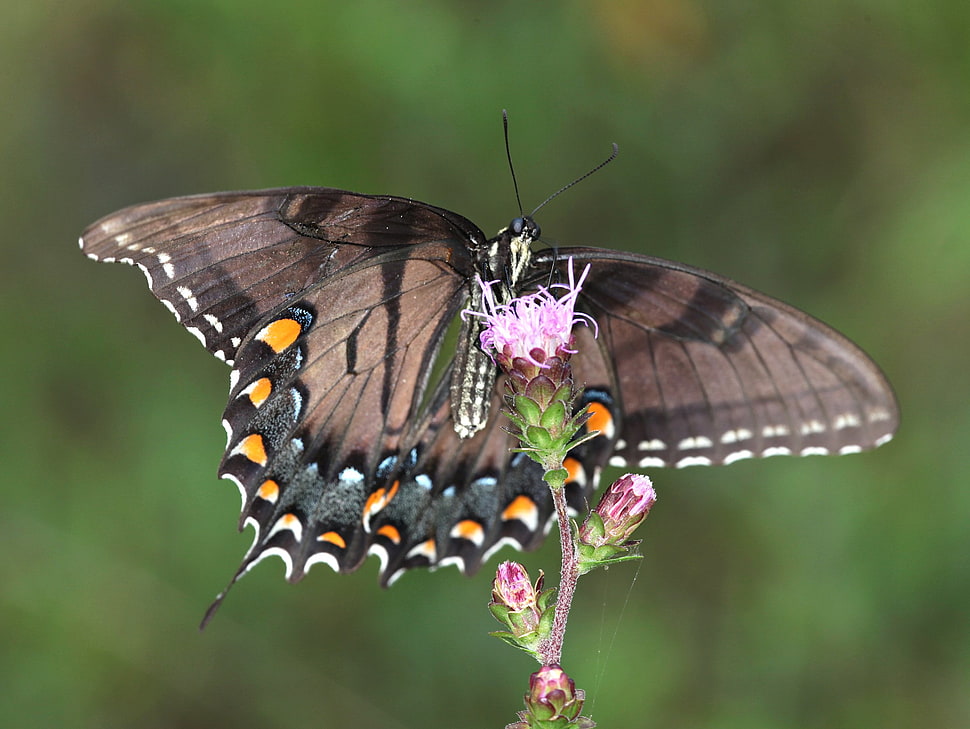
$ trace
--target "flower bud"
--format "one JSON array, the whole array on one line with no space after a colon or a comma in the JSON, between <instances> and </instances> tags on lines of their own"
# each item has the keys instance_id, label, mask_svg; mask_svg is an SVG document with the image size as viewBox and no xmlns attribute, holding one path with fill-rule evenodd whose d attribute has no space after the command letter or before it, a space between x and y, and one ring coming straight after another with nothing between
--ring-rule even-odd
<instances>
[{"instance_id":1,"label":"flower bud","mask_svg":"<svg viewBox=\"0 0 970 729\"><path fill-rule=\"evenodd\" d=\"M542 639L547 635L549 626L554 616L554 605L549 605L553 590L542 590L544 577L541 573L535 584L531 583L528 573L520 564L508 560L499 565L493 585L492 599L488 606L491 613L507 630L491 634L535 656Z\"/></svg>"},{"instance_id":2,"label":"flower bud","mask_svg":"<svg viewBox=\"0 0 970 729\"><path fill-rule=\"evenodd\" d=\"M610 544L618 546L623 544L646 517L658 497L649 478L639 474L627 474L616 481L604 494L599 503L591 513L599 516L602 524L601 528L597 525L591 525L589 515L580 530L580 541L594 547Z\"/></svg>"},{"instance_id":3,"label":"flower bud","mask_svg":"<svg viewBox=\"0 0 970 729\"><path fill-rule=\"evenodd\" d=\"M499 565L493 585L492 597L494 602L503 604L514 612L521 612L535 606L537 590L531 582L528 574L523 566L513 561L506 561Z\"/></svg>"},{"instance_id":4,"label":"flower bud","mask_svg":"<svg viewBox=\"0 0 970 729\"><path fill-rule=\"evenodd\" d=\"M579 715L585 699L584 691L575 689L575 683L558 664L545 665L530 677L529 693L524 696L527 709L519 714L521 722L510 726L537 729L557 729L569 727L576 727L580 729L592 729L596 724L589 719Z\"/></svg>"},{"instance_id":5,"label":"flower bud","mask_svg":"<svg viewBox=\"0 0 970 729\"><path fill-rule=\"evenodd\" d=\"M580 571L584 574L597 566L637 558L631 551L639 542L628 541L630 536L646 517L658 497L649 478L638 474L628 474L615 481L604 494L599 503L588 515L578 531L577 547L581 561Z\"/></svg>"}]
</instances>

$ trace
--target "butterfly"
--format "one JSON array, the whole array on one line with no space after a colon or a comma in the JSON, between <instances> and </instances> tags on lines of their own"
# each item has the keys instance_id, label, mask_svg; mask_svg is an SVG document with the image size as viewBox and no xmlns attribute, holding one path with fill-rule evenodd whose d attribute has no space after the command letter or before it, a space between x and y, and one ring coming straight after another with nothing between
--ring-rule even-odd
<instances>
[{"instance_id":1,"label":"butterfly","mask_svg":"<svg viewBox=\"0 0 970 729\"><path fill-rule=\"evenodd\" d=\"M881 445L893 436L900 417L891 387L876 365L851 341L807 314L717 274L645 255L585 247L535 249L540 228L530 216L519 217L490 240L474 223L454 212L410 199L312 186L182 197L128 207L91 225L80 238L81 251L95 261L127 263L142 269L152 292L213 355L231 365L230 394L223 421L228 441L218 474L236 483L242 499L239 529L253 525L256 535L235 580L269 554L283 558L288 580L297 581L318 561L344 573L358 568L370 553L379 556L381 582L387 585L408 569L455 564L469 574L504 543L530 550L542 540L553 509L537 463L516 452L501 419L503 379L477 344L479 319L458 315L481 294L475 278L498 282L507 299L565 279L569 259L590 269L576 308L596 319L598 331L578 326L573 379L585 388L579 402L593 413L587 427L600 435L580 445L566 460L570 504L581 510L605 465L636 469L724 464L751 457L853 453Z\"/></svg>"}]
</instances>

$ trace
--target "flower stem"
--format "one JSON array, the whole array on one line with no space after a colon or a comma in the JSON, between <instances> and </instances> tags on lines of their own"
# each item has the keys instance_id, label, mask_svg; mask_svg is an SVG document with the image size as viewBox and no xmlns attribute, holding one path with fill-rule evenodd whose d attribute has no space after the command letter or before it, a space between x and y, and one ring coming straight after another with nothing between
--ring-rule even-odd
<instances>
[{"instance_id":1,"label":"flower stem","mask_svg":"<svg viewBox=\"0 0 970 729\"><path fill-rule=\"evenodd\" d=\"M554 616L554 622L549 636L539 647L540 660L544 665L560 663L566 625L579 573L579 563L577 550L574 543L570 520L567 510L565 489L552 487L551 491L558 518L562 556L561 575Z\"/></svg>"}]
</instances>

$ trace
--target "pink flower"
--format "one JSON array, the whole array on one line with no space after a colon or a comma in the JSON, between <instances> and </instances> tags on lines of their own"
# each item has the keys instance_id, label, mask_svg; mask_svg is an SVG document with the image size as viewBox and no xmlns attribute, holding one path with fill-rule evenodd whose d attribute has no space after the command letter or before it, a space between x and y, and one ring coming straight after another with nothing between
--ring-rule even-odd
<instances>
[{"instance_id":1,"label":"pink flower","mask_svg":"<svg viewBox=\"0 0 970 729\"><path fill-rule=\"evenodd\" d=\"M493 282L479 281L484 297L484 313L467 310L462 313L484 317L486 325L480 336L480 343L484 350L510 362L521 357L537 367L544 367L545 360L559 353L573 354L572 327L578 323L596 326L594 320L585 313L575 313L575 306L582 285L589 271L588 263L579 279L575 280L571 257L568 266L569 284L554 284L549 288L541 287L534 293L514 299L507 304L498 303L492 290ZM557 300L550 288L564 288L567 293Z\"/></svg>"},{"instance_id":2,"label":"pink flower","mask_svg":"<svg viewBox=\"0 0 970 729\"><path fill-rule=\"evenodd\" d=\"M497 301L492 283L479 282L483 293L482 311L464 310L462 316L479 316L485 321L480 341L482 347L507 375L505 382L505 412L513 425L508 431L518 438L524 451L548 472L555 471L557 483L567 474L562 464L568 450L583 440L576 437L588 418L586 411L573 415L572 408L576 395L568 359L575 353L572 327L578 323L596 326L592 317L574 310L581 287L589 270L588 265L577 282L573 269L573 260L568 259L568 284L555 284L504 304ZM565 288L566 294L557 300L550 288Z\"/></svg>"}]
</instances>

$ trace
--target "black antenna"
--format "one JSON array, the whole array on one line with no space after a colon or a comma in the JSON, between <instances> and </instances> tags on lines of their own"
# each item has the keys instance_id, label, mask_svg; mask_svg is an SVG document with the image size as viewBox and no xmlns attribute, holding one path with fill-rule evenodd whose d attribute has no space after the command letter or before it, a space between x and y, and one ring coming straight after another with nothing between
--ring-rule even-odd
<instances>
[{"instance_id":1,"label":"black antenna","mask_svg":"<svg viewBox=\"0 0 970 729\"><path fill-rule=\"evenodd\" d=\"M563 192L597 172L615 159L618 155L618 147L617 143L612 143L612 153L608 158L584 174L559 189L549 196L530 213L530 218L544 206ZM510 150L508 123L508 111L503 108L503 125L507 157L520 216L523 214L521 201Z\"/></svg>"},{"instance_id":2,"label":"black antenna","mask_svg":"<svg viewBox=\"0 0 970 729\"><path fill-rule=\"evenodd\" d=\"M518 187L511 156L509 140L508 119L508 110L502 109L505 144L508 162L520 216L522 215L522 207Z\"/></svg>"},{"instance_id":3,"label":"black antenna","mask_svg":"<svg viewBox=\"0 0 970 729\"><path fill-rule=\"evenodd\" d=\"M536 212L556 197L571 187L584 180L604 167L615 159L618 155L618 145L612 142L612 153L608 158L587 172L561 188L549 196L530 213L530 217L535 215Z\"/></svg>"}]
</instances>

